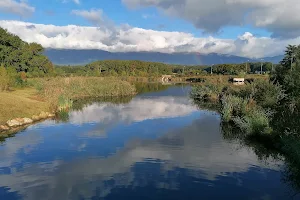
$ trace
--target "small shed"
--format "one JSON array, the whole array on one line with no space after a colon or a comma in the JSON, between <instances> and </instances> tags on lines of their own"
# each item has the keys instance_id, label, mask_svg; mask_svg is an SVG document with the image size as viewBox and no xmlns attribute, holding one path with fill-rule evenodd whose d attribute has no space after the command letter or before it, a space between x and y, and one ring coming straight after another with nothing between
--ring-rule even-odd
<instances>
[{"instance_id":1,"label":"small shed","mask_svg":"<svg viewBox=\"0 0 300 200\"><path fill-rule=\"evenodd\" d=\"M244 85L245 83L245 78L234 78L233 80L233 84L236 85Z\"/></svg>"},{"instance_id":2,"label":"small shed","mask_svg":"<svg viewBox=\"0 0 300 200\"><path fill-rule=\"evenodd\" d=\"M172 80L172 75L162 75L162 80L163 84L165 82L171 82Z\"/></svg>"}]
</instances>

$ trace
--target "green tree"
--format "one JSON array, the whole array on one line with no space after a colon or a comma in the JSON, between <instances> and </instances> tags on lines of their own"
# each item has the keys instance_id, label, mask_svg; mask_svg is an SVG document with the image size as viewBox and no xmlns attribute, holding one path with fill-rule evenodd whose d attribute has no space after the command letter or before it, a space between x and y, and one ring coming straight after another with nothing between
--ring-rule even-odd
<instances>
[{"instance_id":1,"label":"green tree","mask_svg":"<svg viewBox=\"0 0 300 200\"><path fill-rule=\"evenodd\" d=\"M10 33L4 29L0 28L0 63L2 63L6 66L10 66L16 69L17 72L31 72L38 71L38 74L44 74L49 73L53 71L53 66L47 57L42 54L44 49L40 44L34 43L29 43L22 41L19 37L14 35Z\"/></svg>"}]
</instances>

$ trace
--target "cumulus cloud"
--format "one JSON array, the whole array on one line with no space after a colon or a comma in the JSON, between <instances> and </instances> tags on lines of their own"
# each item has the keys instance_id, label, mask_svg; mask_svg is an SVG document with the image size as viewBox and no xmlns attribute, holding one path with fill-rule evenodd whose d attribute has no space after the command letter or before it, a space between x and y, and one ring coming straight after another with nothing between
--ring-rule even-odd
<instances>
[{"instance_id":1,"label":"cumulus cloud","mask_svg":"<svg viewBox=\"0 0 300 200\"><path fill-rule=\"evenodd\" d=\"M150 7L155 7L164 13L169 16L181 18L194 24L194 26L203 30L206 32L213 33L218 32L222 27L230 25L237 26L245 24L250 24L259 27L265 28L271 32L272 32L274 37L285 37L294 38L300 36L300 25L299 27L300 15L299 11L300 7L299 0L122 0L122 2L131 8Z\"/></svg>"},{"instance_id":2,"label":"cumulus cloud","mask_svg":"<svg viewBox=\"0 0 300 200\"><path fill-rule=\"evenodd\" d=\"M97 12L98 14L93 14L93 10L88 12L74 11L77 15L84 16L88 20L93 21L97 26L91 27L71 25L66 26L62 26L39 24L30 23L18 21L10 21L0 20L0 26L17 35L27 42L38 42L46 48L79 49L99 49L112 52L137 52L141 51L169 53L182 52L189 52L205 54L214 53L227 54L257 58L258 57L281 55L285 47L289 44L300 44L300 37L292 39L288 39L282 40L274 38L262 37L257 37L250 33L246 33L235 39L223 39L212 37L196 37L192 34L183 32L179 32L159 31L134 27L127 25L117 26L104 20L98 19L97 16L101 16L101 11Z\"/></svg>"},{"instance_id":3,"label":"cumulus cloud","mask_svg":"<svg viewBox=\"0 0 300 200\"><path fill-rule=\"evenodd\" d=\"M22 1L14 0L1 0L0 3L0 11L3 12L10 13L23 17L27 17L31 15L35 10L35 8L27 4L25 1L21 0Z\"/></svg>"}]
</instances>

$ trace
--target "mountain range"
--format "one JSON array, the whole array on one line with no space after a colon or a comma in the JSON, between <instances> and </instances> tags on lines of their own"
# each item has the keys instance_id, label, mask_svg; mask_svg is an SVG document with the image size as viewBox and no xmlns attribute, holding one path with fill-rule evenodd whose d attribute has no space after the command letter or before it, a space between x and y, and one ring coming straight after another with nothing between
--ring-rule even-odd
<instances>
[{"instance_id":1,"label":"mountain range","mask_svg":"<svg viewBox=\"0 0 300 200\"><path fill-rule=\"evenodd\" d=\"M174 53L170 54L166 53L150 52L109 52L101 50L85 50L63 49L46 49L45 54L54 64L59 65L84 65L91 62L99 60L136 60L154 62L160 62L169 64L190 65L208 65L228 63L234 64L238 63L253 62L260 62L262 59L253 59L245 57L213 53L209 54L185 53ZM282 60L283 55L262 58L264 62L271 62L275 64Z\"/></svg>"}]
</instances>

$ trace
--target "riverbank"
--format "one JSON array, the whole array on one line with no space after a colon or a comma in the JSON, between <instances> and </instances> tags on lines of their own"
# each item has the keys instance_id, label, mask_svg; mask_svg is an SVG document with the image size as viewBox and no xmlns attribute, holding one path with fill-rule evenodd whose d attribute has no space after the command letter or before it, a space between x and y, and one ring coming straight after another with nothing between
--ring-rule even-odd
<instances>
[{"instance_id":1,"label":"riverbank","mask_svg":"<svg viewBox=\"0 0 300 200\"><path fill-rule=\"evenodd\" d=\"M13 89L4 92L0 92L0 105L1 109L0 118L0 125L2 125L2 131L6 131L10 130L14 127L23 126L49 117L53 117L56 112L71 109L73 101L80 98L93 97L105 97L128 96L136 94L136 90L134 86L128 82L119 80L115 78L76 77L61 78L44 78L28 79L28 87L21 89Z\"/></svg>"},{"instance_id":2,"label":"riverbank","mask_svg":"<svg viewBox=\"0 0 300 200\"><path fill-rule=\"evenodd\" d=\"M37 95L37 91L33 88L26 88L24 89L19 89L11 91L0 92L0 106L1 110L0 115L0 125L4 125L8 120L23 117L31 117L34 115L39 115L42 111L46 112L50 112L49 107L49 103L40 99Z\"/></svg>"},{"instance_id":3,"label":"riverbank","mask_svg":"<svg viewBox=\"0 0 300 200\"><path fill-rule=\"evenodd\" d=\"M294 81L299 79L292 79L288 76L294 76L295 72L285 77L283 85L279 81L269 80L256 80L243 86L234 87L230 85L216 84L202 84L192 87L191 96L195 104L204 107L209 107L211 103L216 107L221 116L222 124L222 129L224 132L224 137L229 137L240 140L248 146L260 149L257 153L261 156L268 157L274 155L279 155L284 157L286 162L289 166L289 172L294 177L300 178L300 157L299 138L300 128L299 124L300 106L297 90L300 89L295 87ZM300 188L300 184L296 184L296 188ZM289 89L294 86L293 90Z\"/></svg>"}]
</instances>

